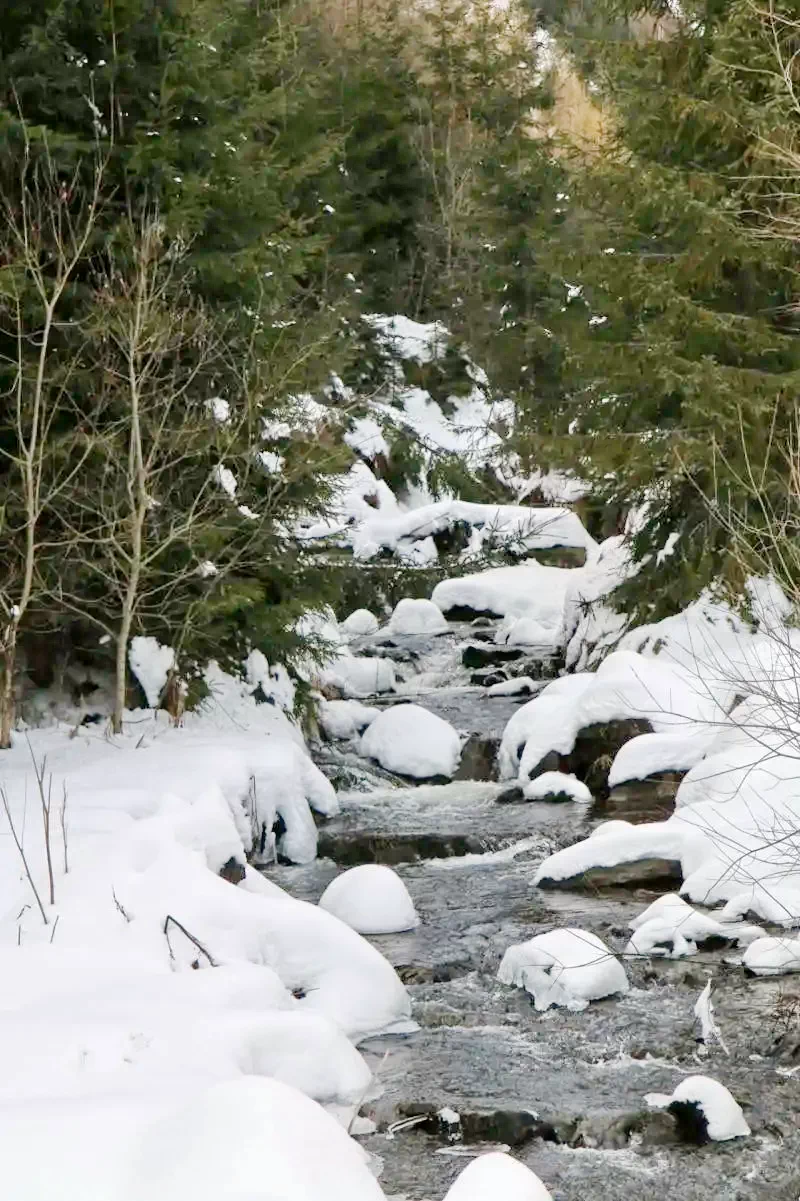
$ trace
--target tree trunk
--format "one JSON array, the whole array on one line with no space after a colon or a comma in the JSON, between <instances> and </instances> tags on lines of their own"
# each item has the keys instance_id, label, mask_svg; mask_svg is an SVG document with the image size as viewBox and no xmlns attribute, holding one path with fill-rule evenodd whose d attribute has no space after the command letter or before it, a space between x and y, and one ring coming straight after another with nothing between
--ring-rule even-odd
<instances>
[{"instance_id":1,"label":"tree trunk","mask_svg":"<svg viewBox=\"0 0 800 1201\"><path fill-rule=\"evenodd\" d=\"M17 625L13 620L8 627L7 640L2 653L2 680L0 684L0 749L9 749L11 745L11 733L14 721L15 709L14 680L17 634Z\"/></svg>"},{"instance_id":2,"label":"tree trunk","mask_svg":"<svg viewBox=\"0 0 800 1201\"><path fill-rule=\"evenodd\" d=\"M131 615L126 609L122 616L116 642L115 684L114 703L111 721L113 734L118 734L122 732L126 690L127 674L127 654L131 623Z\"/></svg>"}]
</instances>

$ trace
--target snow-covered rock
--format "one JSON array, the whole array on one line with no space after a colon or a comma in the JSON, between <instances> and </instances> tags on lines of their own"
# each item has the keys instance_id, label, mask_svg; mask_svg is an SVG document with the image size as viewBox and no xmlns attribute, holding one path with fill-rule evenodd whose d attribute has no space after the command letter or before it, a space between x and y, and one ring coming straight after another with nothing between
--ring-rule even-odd
<instances>
[{"instance_id":1,"label":"snow-covered rock","mask_svg":"<svg viewBox=\"0 0 800 1201\"><path fill-rule=\"evenodd\" d=\"M762 976L772 976L800 972L800 940L775 937L756 938L748 947L743 958L743 965L752 974Z\"/></svg>"},{"instance_id":2,"label":"snow-covered rock","mask_svg":"<svg viewBox=\"0 0 800 1201\"><path fill-rule=\"evenodd\" d=\"M183 1197L195 1201L363 1201L381 1201L383 1193L369 1169L366 1154L330 1115L300 1092L276 1081L247 1076L214 1086L177 1111L157 1119L135 1147L130 1181L119 1201L173 1201Z\"/></svg>"},{"instance_id":3,"label":"snow-covered rock","mask_svg":"<svg viewBox=\"0 0 800 1201\"><path fill-rule=\"evenodd\" d=\"M378 864L363 864L345 871L329 884L319 901L319 905L361 934L370 935L395 933L413 929L419 922L413 902L403 881L390 867Z\"/></svg>"},{"instance_id":4,"label":"snow-covered rock","mask_svg":"<svg viewBox=\"0 0 800 1201\"><path fill-rule=\"evenodd\" d=\"M537 691L537 684L531 677L523 676L499 682L487 688L487 695L491 697L504 696L528 695Z\"/></svg>"},{"instance_id":5,"label":"snow-covered rock","mask_svg":"<svg viewBox=\"0 0 800 1201\"><path fill-rule=\"evenodd\" d=\"M372 612L364 608L353 611L340 625L340 630L345 634L351 637L368 636L378 633L379 625L378 620Z\"/></svg>"},{"instance_id":6,"label":"snow-covered rock","mask_svg":"<svg viewBox=\"0 0 800 1201\"><path fill-rule=\"evenodd\" d=\"M538 1177L519 1161L502 1152L496 1151L477 1156L461 1173L446 1194L445 1201L552 1201L551 1194Z\"/></svg>"},{"instance_id":7,"label":"snow-covered rock","mask_svg":"<svg viewBox=\"0 0 800 1201\"><path fill-rule=\"evenodd\" d=\"M592 795L587 786L571 774L555 771L543 773L532 780L528 781L523 787L523 794L526 800L569 800L581 803L591 803Z\"/></svg>"},{"instance_id":8,"label":"snow-covered rock","mask_svg":"<svg viewBox=\"0 0 800 1201\"><path fill-rule=\"evenodd\" d=\"M403 598L397 604L391 616L388 627L393 634L400 635L435 634L447 631L448 624L440 609L432 601L424 599Z\"/></svg>"},{"instance_id":9,"label":"snow-covered rock","mask_svg":"<svg viewBox=\"0 0 800 1201\"><path fill-rule=\"evenodd\" d=\"M455 729L446 721L420 706L413 704L402 704L384 710L365 732L361 740L361 753L375 760L389 771L419 779L427 779L437 776L451 777L456 773L461 751L461 740Z\"/></svg>"},{"instance_id":10,"label":"snow-covered rock","mask_svg":"<svg viewBox=\"0 0 800 1201\"><path fill-rule=\"evenodd\" d=\"M629 984L623 966L600 938L590 932L575 928L566 928L539 934L526 942L511 947L505 952L498 971L498 978L502 983L523 987L533 995L536 1009L545 1010L554 1004L577 1010L585 1009L590 1001L628 992Z\"/></svg>"},{"instance_id":11,"label":"snow-covered rock","mask_svg":"<svg viewBox=\"0 0 800 1201\"><path fill-rule=\"evenodd\" d=\"M704 1141L704 1132L710 1141L724 1141L748 1136L751 1132L740 1107L726 1087L714 1079L703 1076L690 1076L681 1081L672 1094L648 1094L644 1099L651 1108L669 1109L678 1116L684 1115L687 1126L694 1132L693 1115L685 1113L686 1109L694 1109L700 1117L700 1127L697 1131L697 1141Z\"/></svg>"},{"instance_id":12,"label":"snow-covered rock","mask_svg":"<svg viewBox=\"0 0 800 1201\"><path fill-rule=\"evenodd\" d=\"M545 566L531 560L519 565L495 568L442 581L434 589L431 600L446 614L454 608L466 608L478 612L488 612L510 619L525 617L537 622L542 629L547 631L550 644L560 646L563 633L563 609L570 570Z\"/></svg>"},{"instance_id":13,"label":"snow-covered rock","mask_svg":"<svg viewBox=\"0 0 800 1201\"><path fill-rule=\"evenodd\" d=\"M394 665L390 659L375 657L358 657L343 651L327 664L321 675L322 683L340 688L346 698L364 698L377 694L394 691L396 682Z\"/></svg>"},{"instance_id":14,"label":"snow-covered rock","mask_svg":"<svg viewBox=\"0 0 800 1201\"><path fill-rule=\"evenodd\" d=\"M354 700L341 700L327 701L323 699L319 704L318 715L321 728L329 739L346 740L357 738L379 714L380 710L363 705Z\"/></svg>"},{"instance_id":15,"label":"snow-covered rock","mask_svg":"<svg viewBox=\"0 0 800 1201\"><path fill-rule=\"evenodd\" d=\"M696 910L677 894L671 893L660 897L629 923L634 934L626 947L626 954L665 955L675 958L696 953L698 945L715 938L739 942L750 943L764 932L758 928L737 923L723 923L713 916L704 914Z\"/></svg>"},{"instance_id":16,"label":"snow-covered rock","mask_svg":"<svg viewBox=\"0 0 800 1201\"><path fill-rule=\"evenodd\" d=\"M160 644L155 637L138 635L131 639L128 654L130 668L140 683L148 704L153 709L157 706L170 672L175 664L175 653L172 647Z\"/></svg>"}]
</instances>

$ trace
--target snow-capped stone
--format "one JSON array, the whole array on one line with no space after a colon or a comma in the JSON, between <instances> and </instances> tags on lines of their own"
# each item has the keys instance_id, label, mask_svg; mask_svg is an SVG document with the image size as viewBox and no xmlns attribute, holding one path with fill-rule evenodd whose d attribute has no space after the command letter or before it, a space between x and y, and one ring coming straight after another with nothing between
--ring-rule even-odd
<instances>
[{"instance_id":1,"label":"snow-capped stone","mask_svg":"<svg viewBox=\"0 0 800 1201\"><path fill-rule=\"evenodd\" d=\"M448 630L448 624L441 610L430 600L405 597L399 601L391 616L388 628L395 635L436 634Z\"/></svg>"},{"instance_id":2,"label":"snow-capped stone","mask_svg":"<svg viewBox=\"0 0 800 1201\"><path fill-rule=\"evenodd\" d=\"M489 697L504 696L529 695L535 692L537 688L536 682L530 677L524 676L499 682L489 687L487 693Z\"/></svg>"},{"instance_id":3,"label":"snow-capped stone","mask_svg":"<svg viewBox=\"0 0 800 1201\"><path fill-rule=\"evenodd\" d=\"M154 636L135 636L130 643L128 655L130 668L140 683L148 704L152 708L157 707L159 700L175 662L175 653L172 647L160 644Z\"/></svg>"},{"instance_id":4,"label":"snow-capped stone","mask_svg":"<svg viewBox=\"0 0 800 1201\"><path fill-rule=\"evenodd\" d=\"M682 1081L670 1096L662 1094L649 1094L645 1096L646 1103L652 1108L668 1109L679 1114L688 1107L696 1109L702 1117L706 1129L697 1130L696 1141L705 1141L704 1135L712 1141L726 1141L736 1138L748 1136L751 1132L740 1107L726 1087L714 1079L704 1076L691 1076Z\"/></svg>"},{"instance_id":5,"label":"snow-capped stone","mask_svg":"<svg viewBox=\"0 0 800 1201\"><path fill-rule=\"evenodd\" d=\"M330 883L321 897L319 905L361 934L389 934L413 929L419 922L413 902L403 881L390 867L378 864L363 864L345 871Z\"/></svg>"},{"instance_id":6,"label":"snow-capped stone","mask_svg":"<svg viewBox=\"0 0 800 1201\"><path fill-rule=\"evenodd\" d=\"M446 721L416 704L403 704L387 709L371 724L362 737L360 747L362 754L377 761L389 771L419 779L427 779L437 776L451 777L456 773L461 751L461 740L455 729Z\"/></svg>"},{"instance_id":7,"label":"snow-capped stone","mask_svg":"<svg viewBox=\"0 0 800 1201\"><path fill-rule=\"evenodd\" d=\"M120 1195L126 1201L173 1201L180 1196L197 1201L247 1201L262 1197L308 1201L381 1201L383 1193L369 1169L366 1153L322 1107L293 1088L272 1079L247 1075L211 1087L183 1108L157 1119L144 1134L135 1150L129 1185ZM269 1182L265 1192L265 1174Z\"/></svg>"},{"instance_id":8,"label":"snow-capped stone","mask_svg":"<svg viewBox=\"0 0 800 1201\"><path fill-rule=\"evenodd\" d=\"M498 978L502 983L523 987L533 995L536 1009L545 1010L554 1004L577 1010L585 1009L590 1001L628 992L629 984L623 966L598 936L581 929L565 928L540 934L523 943L512 946L505 952L498 971Z\"/></svg>"},{"instance_id":9,"label":"snow-capped stone","mask_svg":"<svg viewBox=\"0 0 800 1201\"><path fill-rule=\"evenodd\" d=\"M555 771L543 773L525 784L522 791L526 800L561 800L566 799L581 803L591 803L592 795L588 787L571 774Z\"/></svg>"},{"instance_id":10,"label":"snow-capped stone","mask_svg":"<svg viewBox=\"0 0 800 1201\"><path fill-rule=\"evenodd\" d=\"M753 974L763 976L779 975L800 972L800 940L775 937L764 937L754 940L746 950L743 960L744 967Z\"/></svg>"},{"instance_id":11,"label":"snow-capped stone","mask_svg":"<svg viewBox=\"0 0 800 1201\"><path fill-rule=\"evenodd\" d=\"M495 1151L480 1156L472 1161L457 1178L446 1195L445 1201L552 1201L551 1194L538 1177L524 1165L507 1154Z\"/></svg>"},{"instance_id":12,"label":"snow-capped stone","mask_svg":"<svg viewBox=\"0 0 800 1201\"><path fill-rule=\"evenodd\" d=\"M349 698L364 698L372 695L394 691L396 680L394 666L391 660L377 657L357 657L346 652L342 652L327 664L321 675L322 683L335 685Z\"/></svg>"},{"instance_id":13,"label":"snow-capped stone","mask_svg":"<svg viewBox=\"0 0 800 1201\"><path fill-rule=\"evenodd\" d=\"M336 740L347 740L355 738L363 732L379 714L380 710L366 706L354 700L339 700L327 701L323 699L320 703L318 712L320 725L327 737Z\"/></svg>"},{"instance_id":14,"label":"snow-capped stone","mask_svg":"<svg viewBox=\"0 0 800 1201\"><path fill-rule=\"evenodd\" d=\"M367 636L377 633L379 628L379 622L373 613L363 608L353 611L340 625L340 630L347 635L352 637Z\"/></svg>"}]
</instances>

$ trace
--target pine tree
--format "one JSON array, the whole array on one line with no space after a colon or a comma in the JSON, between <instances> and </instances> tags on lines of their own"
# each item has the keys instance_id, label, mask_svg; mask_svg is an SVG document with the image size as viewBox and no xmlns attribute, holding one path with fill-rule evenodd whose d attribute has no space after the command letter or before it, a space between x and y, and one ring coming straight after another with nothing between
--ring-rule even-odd
<instances>
[{"instance_id":1,"label":"pine tree","mask_svg":"<svg viewBox=\"0 0 800 1201\"><path fill-rule=\"evenodd\" d=\"M784 142L798 121L775 82L774 62L761 15L748 4L715 2L691 7L658 38L625 38L593 44L585 62L614 117L615 135L602 154L575 164L568 237L551 246L548 259L552 279L561 281L560 295L546 321L561 351L561 391L547 404L527 408L527 453L579 468L609 508L640 509L632 550L642 569L617 599L641 619L672 613L720 575L739 588L742 566L710 504L747 505L740 483L744 445L757 461L780 446L800 378L800 343L793 301L795 282L791 249L782 241L762 238L764 201L774 184L766 164L765 137ZM608 10L608 19L634 17L634 5ZM774 416L777 425L771 451L767 441ZM658 555L670 538L671 555Z\"/></svg>"}]
</instances>

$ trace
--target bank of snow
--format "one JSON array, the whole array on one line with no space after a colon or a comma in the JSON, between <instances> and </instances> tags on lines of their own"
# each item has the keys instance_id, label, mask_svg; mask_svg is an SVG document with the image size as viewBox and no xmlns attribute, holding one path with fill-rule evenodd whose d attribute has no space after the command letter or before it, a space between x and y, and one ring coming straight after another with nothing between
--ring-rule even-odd
<instances>
[{"instance_id":1,"label":"bank of snow","mask_svg":"<svg viewBox=\"0 0 800 1201\"><path fill-rule=\"evenodd\" d=\"M363 937L323 908L294 900L246 865L246 854L263 842L269 856L277 817L285 827L278 845L304 861L313 857L317 838L309 805L332 814L336 795L308 758L300 733L276 705L256 704L245 686L217 672L210 676L211 699L177 731L160 715L144 711L127 715L127 734L112 739L90 726L76 732L60 727L30 732L31 751L52 775L52 839L55 903L50 905L41 821L33 806L30 751L22 739L3 758L3 785L44 909L45 923L7 830L0 842L0 957L4 979L0 1049L6 1069L0 1089L0 1143L5 1191L17 1201L133 1201L134 1196L253 1196L252 1170L238 1164L234 1125L250 1140L258 1135L260 1172L269 1175L262 1156L275 1144L276 1165L299 1182L291 1198L380 1197L368 1174L344 1166L364 1159L316 1102L350 1113L369 1085L370 1071L352 1043L371 1033L408 1026L410 999L392 967ZM203 1151L229 1174L229 1189L213 1190L223 1177L195 1166L187 1116L220 1086L232 1110ZM285 1116L266 1134L259 1124L272 1103L247 1125L253 1097L283 1098L279 1084L306 1096L279 1101ZM332 1182L338 1161L350 1192L306 1169L309 1141L327 1155ZM156 1157L149 1132L163 1121L170 1133Z\"/></svg>"}]
</instances>

